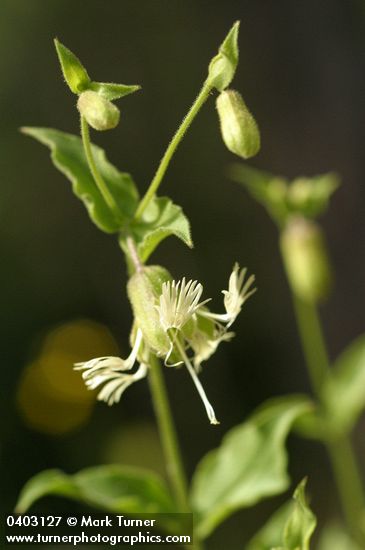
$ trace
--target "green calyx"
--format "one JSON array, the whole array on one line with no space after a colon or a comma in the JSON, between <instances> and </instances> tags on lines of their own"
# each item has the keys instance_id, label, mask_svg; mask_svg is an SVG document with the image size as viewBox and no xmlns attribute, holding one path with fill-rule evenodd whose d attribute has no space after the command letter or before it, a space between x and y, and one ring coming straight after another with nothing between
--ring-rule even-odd
<instances>
[{"instance_id":1,"label":"green calyx","mask_svg":"<svg viewBox=\"0 0 365 550\"><path fill-rule=\"evenodd\" d=\"M151 266L143 266L132 275L127 284L127 291L129 299L131 303L136 325L142 331L144 340L153 351L160 355L165 355L169 352L170 344L169 338L161 326L158 312L155 306L162 292L162 287L163 283L173 279L170 274L165 268L157 265Z\"/></svg>"},{"instance_id":2,"label":"green calyx","mask_svg":"<svg viewBox=\"0 0 365 550\"><path fill-rule=\"evenodd\" d=\"M218 96L216 104L219 117L222 136L224 143L230 151L244 159L247 159L257 154L260 148L260 133L256 121L248 109L241 95L236 90L225 90Z\"/></svg>"},{"instance_id":3,"label":"green calyx","mask_svg":"<svg viewBox=\"0 0 365 550\"><path fill-rule=\"evenodd\" d=\"M322 232L318 225L313 222L302 217L294 217L289 222L281 233L280 244L285 264L286 270L294 292L298 297L307 302L315 303L328 295L332 285L332 272Z\"/></svg>"}]
</instances>

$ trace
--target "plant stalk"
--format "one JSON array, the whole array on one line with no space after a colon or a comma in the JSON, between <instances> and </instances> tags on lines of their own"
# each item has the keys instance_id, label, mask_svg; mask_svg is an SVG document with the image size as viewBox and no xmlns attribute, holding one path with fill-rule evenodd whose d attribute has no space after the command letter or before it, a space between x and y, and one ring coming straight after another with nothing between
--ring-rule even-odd
<instances>
[{"instance_id":1,"label":"plant stalk","mask_svg":"<svg viewBox=\"0 0 365 550\"><path fill-rule=\"evenodd\" d=\"M363 484L349 436L344 435L339 438L325 442L330 459L334 476L344 515L349 530L354 538L362 547L365 543L365 537L360 527L361 514L365 511L365 501L362 488ZM313 390L321 403L321 392L323 382L330 373L329 359L317 309L315 305L304 301L296 296L293 291L294 305L300 336Z\"/></svg>"},{"instance_id":2,"label":"plant stalk","mask_svg":"<svg viewBox=\"0 0 365 550\"><path fill-rule=\"evenodd\" d=\"M119 208L113 196L110 192L108 187L98 169L94 159L91 146L90 137L89 127L87 121L81 114L80 119L81 133L85 155L91 173L97 186L105 201L118 220L122 220L122 216Z\"/></svg>"},{"instance_id":3,"label":"plant stalk","mask_svg":"<svg viewBox=\"0 0 365 550\"><path fill-rule=\"evenodd\" d=\"M191 513L188 497L188 487L182 461L181 454L167 393L160 362L155 356L150 355L150 367L149 380L154 408L157 420L161 442L165 458L166 469L175 498L179 509L181 513ZM193 550L202 550L201 543L194 540Z\"/></svg>"},{"instance_id":4,"label":"plant stalk","mask_svg":"<svg viewBox=\"0 0 365 550\"><path fill-rule=\"evenodd\" d=\"M150 185L140 203L135 214L135 220L139 220L149 203L153 198L159 187L177 147L199 111L207 99L212 89L206 81L197 97L175 134L168 146L161 160L157 170L150 184Z\"/></svg>"}]
</instances>

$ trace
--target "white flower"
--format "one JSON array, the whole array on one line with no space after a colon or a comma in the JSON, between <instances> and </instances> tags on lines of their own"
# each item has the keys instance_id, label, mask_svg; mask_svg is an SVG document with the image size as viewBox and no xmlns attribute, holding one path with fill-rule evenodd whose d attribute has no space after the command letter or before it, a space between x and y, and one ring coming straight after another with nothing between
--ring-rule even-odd
<instances>
[{"instance_id":1,"label":"white flower","mask_svg":"<svg viewBox=\"0 0 365 550\"><path fill-rule=\"evenodd\" d=\"M159 304L155 306L159 314L161 326L166 332L172 328L181 329L203 304L207 303L209 300L199 303L203 290L203 286L196 281L189 280L186 284L185 278L177 282L173 281L163 282L161 295L159 299Z\"/></svg>"},{"instance_id":2,"label":"white flower","mask_svg":"<svg viewBox=\"0 0 365 550\"><path fill-rule=\"evenodd\" d=\"M204 306L209 300L200 301L203 291L203 286L195 280L168 281L163 283L160 295L154 305L158 313L157 328L166 335L170 344L168 352L165 345L163 352L150 347L147 336L143 337L142 329L138 328L133 348L128 358L124 360L118 357L101 357L77 364L73 368L83 371L82 376L87 387L92 390L101 387L97 398L111 405L119 401L122 394L131 384L147 375L148 369L148 357L151 352L163 357L166 366L176 366L184 363L191 376L204 405L211 424L218 424L214 410L208 399L197 374L203 361L207 360L216 350L220 342L230 340L235 334L227 331L241 310L243 303L257 290L251 288L254 281L254 276L250 276L245 283L246 268L241 270L236 262L230 276L227 290L223 290L225 313L221 314L212 313ZM139 356L140 367L133 374L126 372L131 370ZM173 365L169 364L170 356L174 359ZM141 354L141 346L143 342L143 358ZM192 357L188 356L192 351Z\"/></svg>"},{"instance_id":3,"label":"white flower","mask_svg":"<svg viewBox=\"0 0 365 550\"><path fill-rule=\"evenodd\" d=\"M233 270L229 279L228 291L223 289L222 293L224 294L224 304L229 321L227 327L229 327L234 321L240 312L243 305L247 300L256 290L256 288L249 290L255 280L255 276L251 275L243 285L244 279L247 271L246 267L240 270L238 262L234 264Z\"/></svg>"},{"instance_id":4,"label":"white flower","mask_svg":"<svg viewBox=\"0 0 365 550\"><path fill-rule=\"evenodd\" d=\"M213 408L208 399L197 375L201 367L201 363L210 357L216 350L220 342L230 340L235 334L227 331L241 310L243 304L256 289L249 290L254 280L254 276L249 277L244 284L246 269L241 270L236 262L229 279L228 290L223 291L226 314L216 314L203 307L209 300L200 301L204 287L196 281L189 280L186 284L185 277L180 281L163 282L161 294L155 307L158 312L160 325L168 336L170 343L170 348L168 352L163 354L166 366L178 366L182 361L186 365L206 409L209 420L213 424L218 424ZM211 320L212 325L207 332L199 327L199 316L205 317L207 321ZM180 360L176 361L171 365L169 361L171 355ZM184 328L191 319L195 322L188 329ZM187 351L190 347L194 354L190 360Z\"/></svg>"},{"instance_id":5,"label":"white flower","mask_svg":"<svg viewBox=\"0 0 365 550\"><path fill-rule=\"evenodd\" d=\"M228 286L228 290L223 290L224 298L224 304L226 312L225 314L215 314L208 311L202 311L200 314L224 323L226 323L226 328L229 328L234 322L241 310L242 306L247 300L256 290L256 288L250 289L255 280L255 276L251 275L244 284L244 279L247 271L246 267L240 270L238 262L236 263L230 276Z\"/></svg>"},{"instance_id":6,"label":"white flower","mask_svg":"<svg viewBox=\"0 0 365 550\"><path fill-rule=\"evenodd\" d=\"M137 358L137 355L142 342L142 332L138 330L136 336L135 344L128 358L124 360L118 357L102 357L93 359L86 362L78 363L74 366L75 370L83 370L82 376L88 389L93 390L102 385L104 385L97 397L98 400L104 401L111 405L119 401L124 391L133 383L145 377L147 373L147 366L142 362L137 371L133 374L128 374L125 372L132 369Z\"/></svg>"}]
</instances>

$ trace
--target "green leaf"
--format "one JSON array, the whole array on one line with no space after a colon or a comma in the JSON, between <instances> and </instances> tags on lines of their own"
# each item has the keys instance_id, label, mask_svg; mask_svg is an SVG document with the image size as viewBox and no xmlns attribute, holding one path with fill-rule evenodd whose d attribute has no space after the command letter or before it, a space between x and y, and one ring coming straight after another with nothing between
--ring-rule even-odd
<instances>
[{"instance_id":1,"label":"green leaf","mask_svg":"<svg viewBox=\"0 0 365 550\"><path fill-rule=\"evenodd\" d=\"M219 523L239 508L249 507L263 499L281 493L289 486L289 478L286 470L288 458L285 447L285 442L294 421L312 406L306 398L299 396L290 396L271 400L262 407L247 421L229 431L219 448L209 453L199 464L193 479L192 496L191 495L193 509L197 514L197 531L200 537L207 537Z\"/></svg>"},{"instance_id":2,"label":"green leaf","mask_svg":"<svg viewBox=\"0 0 365 550\"><path fill-rule=\"evenodd\" d=\"M362 550L360 546L350 538L343 527L339 524L334 523L332 524L328 524L321 532L319 541L317 546L317 550Z\"/></svg>"},{"instance_id":3,"label":"green leaf","mask_svg":"<svg viewBox=\"0 0 365 550\"><path fill-rule=\"evenodd\" d=\"M72 92L78 94L79 94L89 88L90 80L86 70L76 56L56 38L54 41L58 57L65 80Z\"/></svg>"},{"instance_id":4,"label":"green leaf","mask_svg":"<svg viewBox=\"0 0 365 550\"><path fill-rule=\"evenodd\" d=\"M233 25L219 49L218 53L211 61L209 66L207 82L211 87L215 87L219 91L223 91L231 82L234 76L238 62L239 54L238 46L239 20Z\"/></svg>"},{"instance_id":5,"label":"green leaf","mask_svg":"<svg viewBox=\"0 0 365 550\"><path fill-rule=\"evenodd\" d=\"M51 149L51 158L56 167L71 181L74 194L81 199L88 211L91 219L100 229L108 233L118 232L122 226L128 223L132 218L138 202L138 192L130 175L121 172L108 161L103 150L96 145L92 145L92 150L95 162L123 216L122 221L115 216L106 203L95 183L89 169L84 153L82 142L79 137L56 130L47 128L22 128L23 133L31 136Z\"/></svg>"},{"instance_id":6,"label":"green leaf","mask_svg":"<svg viewBox=\"0 0 365 550\"><path fill-rule=\"evenodd\" d=\"M29 480L23 488L19 496L16 506L16 513L22 514L26 512L32 505L35 502L46 495L57 495L67 497L73 499L78 499L80 494L78 489L69 477L60 470L53 469L41 472Z\"/></svg>"},{"instance_id":7,"label":"green leaf","mask_svg":"<svg viewBox=\"0 0 365 550\"><path fill-rule=\"evenodd\" d=\"M146 261L161 241L171 235L174 235L183 241L187 246L192 247L193 245L190 232L190 224L180 207L175 204L168 197L155 197L148 205L140 221L134 223L129 227L137 245L138 254L143 262ZM127 253L129 252L123 237L120 242L123 249Z\"/></svg>"},{"instance_id":8,"label":"green leaf","mask_svg":"<svg viewBox=\"0 0 365 550\"><path fill-rule=\"evenodd\" d=\"M127 85L111 83L97 82L90 82L89 89L98 93L106 99L110 101L118 99L135 92L142 88L138 85Z\"/></svg>"},{"instance_id":9,"label":"green leaf","mask_svg":"<svg viewBox=\"0 0 365 550\"><path fill-rule=\"evenodd\" d=\"M259 170L248 165L235 163L230 167L229 174L232 180L237 182L244 186L251 196L258 202L263 205L275 222L282 225L286 218L288 213L286 202L288 183L286 179L282 177L277 177L267 172Z\"/></svg>"},{"instance_id":10,"label":"green leaf","mask_svg":"<svg viewBox=\"0 0 365 550\"><path fill-rule=\"evenodd\" d=\"M287 550L310 550L310 540L316 526L316 518L306 503L305 490L306 480L304 479L297 488L294 494L294 500L295 502L291 513L286 523L284 530L284 535L283 539L284 545Z\"/></svg>"},{"instance_id":11,"label":"green leaf","mask_svg":"<svg viewBox=\"0 0 365 550\"><path fill-rule=\"evenodd\" d=\"M171 513L176 511L166 486L154 473L140 469L117 465L104 465L85 469L73 475L67 475L58 470L47 470L40 473L29 480L21 492L16 507L16 513L25 513L37 499L49 495L65 496L85 503L94 507L114 513Z\"/></svg>"},{"instance_id":12,"label":"green leaf","mask_svg":"<svg viewBox=\"0 0 365 550\"><path fill-rule=\"evenodd\" d=\"M316 525L316 521L315 517L307 505L305 495L305 488L306 480L303 480L298 486L294 493L294 499L280 507L273 515L265 525L254 537L247 545L246 550L309 550L309 542Z\"/></svg>"},{"instance_id":13,"label":"green leaf","mask_svg":"<svg viewBox=\"0 0 365 550\"><path fill-rule=\"evenodd\" d=\"M281 506L270 518L267 522L256 534L250 541L244 550L271 550L278 547L282 542L282 536L287 521L293 508L293 503L290 501Z\"/></svg>"},{"instance_id":14,"label":"green leaf","mask_svg":"<svg viewBox=\"0 0 365 550\"><path fill-rule=\"evenodd\" d=\"M336 361L330 376L327 381L322 391L323 400L326 405L328 413L328 418L334 430L338 433L345 433L350 431L365 407L365 335L361 335L352 343L347 348Z\"/></svg>"},{"instance_id":15,"label":"green leaf","mask_svg":"<svg viewBox=\"0 0 365 550\"><path fill-rule=\"evenodd\" d=\"M309 178L301 177L294 180L288 188L287 201L289 211L301 214L307 217L316 218L327 209L329 201L333 193L340 186L340 178L334 173L328 173Z\"/></svg>"}]
</instances>

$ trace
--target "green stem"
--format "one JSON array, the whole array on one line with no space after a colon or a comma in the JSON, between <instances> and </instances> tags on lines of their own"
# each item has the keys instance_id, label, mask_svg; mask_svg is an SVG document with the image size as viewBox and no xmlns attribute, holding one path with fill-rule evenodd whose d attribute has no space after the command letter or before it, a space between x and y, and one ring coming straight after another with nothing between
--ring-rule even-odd
<instances>
[{"instance_id":1,"label":"green stem","mask_svg":"<svg viewBox=\"0 0 365 550\"><path fill-rule=\"evenodd\" d=\"M147 206L157 191L160 185L176 149L197 114L207 99L212 88L205 82L197 97L171 141L164 154L161 160L157 170L146 193L142 199L139 205L135 215L136 220L140 219Z\"/></svg>"},{"instance_id":2,"label":"green stem","mask_svg":"<svg viewBox=\"0 0 365 550\"><path fill-rule=\"evenodd\" d=\"M350 439L346 436L328 443L327 447L331 460L332 467L338 490L341 500L347 525L355 540L364 548L365 546L365 535L363 529L361 528L365 506L364 498L362 488L362 480L359 471L357 462L352 448Z\"/></svg>"},{"instance_id":3,"label":"green stem","mask_svg":"<svg viewBox=\"0 0 365 550\"><path fill-rule=\"evenodd\" d=\"M340 438L333 440L329 439L325 442L330 459L336 484L341 501L343 511L347 525L354 538L363 546L365 542L364 535L360 528L360 519L365 507L365 503L362 486L362 481L357 462L348 436L344 435ZM293 294L295 311L304 353L313 389L317 397L321 402L321 391L324 380L330 373L329 360L317 310L315 305L302 300Z\"/></svg>"},{"instance_id":4,"label":"green stem","mask_svg":"<svg viewBox=\"0 0 365 550\"><path fill-rule=\"evenodd\" d=\"M171 486L180 512L187 513L191 513L188 497L188 489L187 482L182 462L180 449L174 425L173 423L171 410L163 377L161 366L159 361L155 356L151 355L150 362L150 373L148 378L150 383L151 393L165 459L166 467ZM203 550L200 542L195 540L192 548L195 550Z\"/></svg>"},{"instance_id":5,"label":"green stem","mask_svg":"<svg viewBox=\"0 0 365 550\"><path fill-rule=\"evenodd\" d=\"M166 464L167 471L177 504L182 512L188 512L189 510L187 483L184 471L178 442L176 432L173 423L171 410L163 377L160 362L156 357L151 355L150 373L149 378L154 408L157 419L158 426Z\"/></svg>"},{"instance_id":6,"label":"green stem","mask_svg":"<svg viewBox=\"0 0 365 550\"><path fill-rule=\"evenodd\" d=\"M294 307L303 350L305 357L313 389L318 397L320 394L322 386L324 381L330 373L329 360L324 340L318 315L314 305L298 298L293 292Z\"/></svg>"},{"instance_id":7,"label":"green stem","mask_svg":"<svg viewBox=\"0 0 365 550\"><path fill-rule=\"evenodd\" d=\"M90 135L88 123L84 117L80 116L81 133L83 144L85 154L89 168L97 186L103 197L106 203L119 221L122 219L122 214L113 196L110 192L106 183L100 173L95 162L92 151L90 139Z\"/></svg>"}]
</instances>

